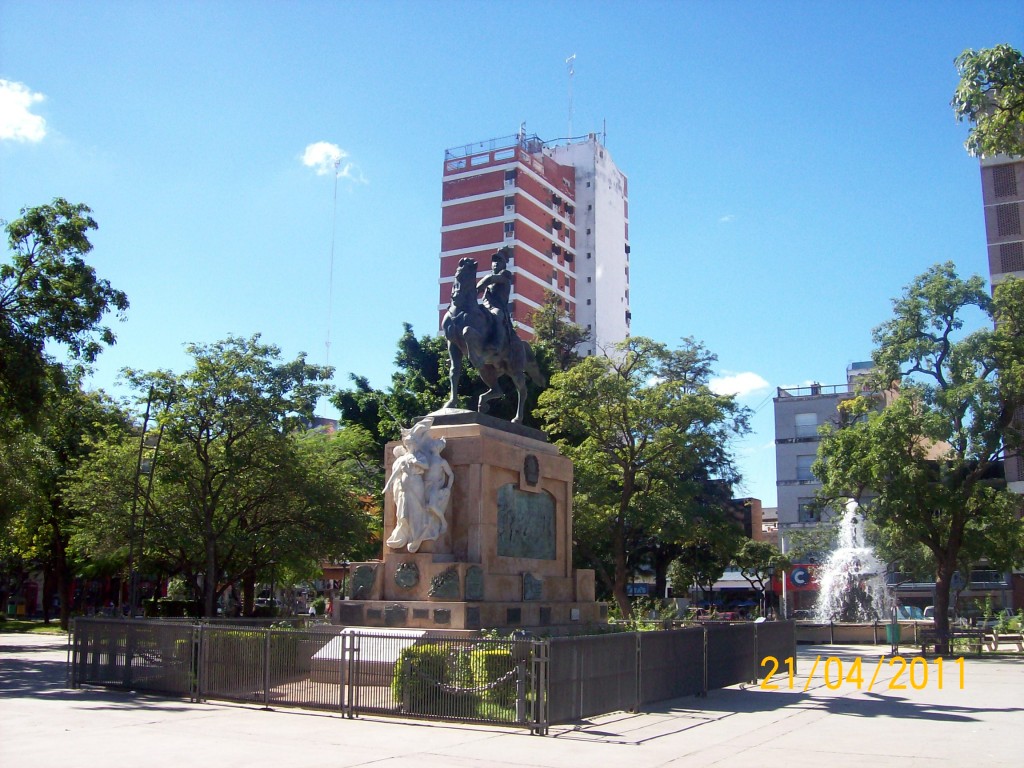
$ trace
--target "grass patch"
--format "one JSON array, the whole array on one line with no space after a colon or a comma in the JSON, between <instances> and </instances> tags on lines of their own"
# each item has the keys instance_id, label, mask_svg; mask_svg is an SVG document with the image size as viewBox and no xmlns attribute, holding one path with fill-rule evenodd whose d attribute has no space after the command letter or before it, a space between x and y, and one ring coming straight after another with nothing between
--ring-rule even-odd
<instances>
[{"instance_id":1,"label":"grass patch","mask_svg":"<svg viewBox=\"0 0 1024 768\"><path fill-rule=\"evenodd\" d=\"M0 632L5 633L24 633L41 634L64 635L68 634L60 627L59 621L52 620L50 624L46 624L41 620L9 619L0 620Z\"/></svg>"}]
</instances>

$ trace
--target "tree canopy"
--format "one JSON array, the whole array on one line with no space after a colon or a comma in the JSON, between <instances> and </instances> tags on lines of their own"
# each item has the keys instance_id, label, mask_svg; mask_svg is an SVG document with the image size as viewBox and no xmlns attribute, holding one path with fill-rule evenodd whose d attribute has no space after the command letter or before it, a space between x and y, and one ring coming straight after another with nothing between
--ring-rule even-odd
<instances>
[{"instance_id":1,"label":"tree canopy","mask_svg":"<svg viewBox=\"0 0 1024 768\"><path fill-rule=\"evenodd\" d=\"M898 395L882 408L879 395L858 397L844 404L844 427L825 426L814 471L823 482L822 499L856 498L892 548L922 545L931 553L936 581L936 623L942 633L949 631L947 609L953 573L963 558L987 557L992 563L1006 566L1019 561L1024 548L1024 531L1020 518L1020 498L1005 487L1001 463L1019 435L1010 428L1013 414L1024 402L1024 282L1011 279L998 286L990 299L980 278L960 279L951 263L937 265L914 280L894 303L893 317L874 330L875 391L895 391ZM965 315L980 311L993 325L964 334Z\"/></svg>"},{"instance_id":2,"label":"tree canopy","mask_svg":"<svg viewBox=\"0 0 1024 768\"><path fill-rule=\"evenodd\" d=\"M781 572L790 566L790 561L777 547L769 542L745 539L734 555L733 562L741 574L758 594L761 604L762 615L767 615L768 607L766 594L772 575Z\"/></svg>"},{"instance_id":3,"label":"tree canopy","mask_svg":"<svg viewBox=\"0 0 1024 768\"><path fill-rule=\"evenodd\" d=\"M127 510L135 493L143 494L146 515L144 559L154 568L185 577L203 598L205 615L214 615L218 596L232 586L240 586L248 603L255 578L280 568L310 574L321 557L367 555L368 531L376 521L375 489L365 487L366 465L373 450L371 438L356 427L331 436L309 431L314 403L328 392L329 368L308 364L302 354L293 361L281 361L279 349L255 338L231 338L209 345L189 345L194 366L184 374L125 372L139 393L153 391L159 404L158 419L165 431L155 468L151 496L148 483L133 491L138 438L107 440L81 468L67 490L74 503L92 515L80 531L82 544L97 554L124 545L129 539Z\"/></svg>"},{"instance_id":4,"label":"tree canopy","mask_svg":"<svg viewBox=\"0 0 1024 768\"><path fill-rule=\"evenodd\" d=\"M43 401L47 369L53 362L47 353L46 344L62 344L71 358L87 363L94 361L103 345L114 344L114 332L102 323L104 315L112 309L123 316L129 305L126 295L98 277L84 257L93 249L87 234L97 226L87 206L56 198L52 204L22 209L20 217L5 224L10 252L5 262L0 264L0 408L31 417L37 413Z\"/></svg>"},{"instance_id":5,"label":"tree canopy","mask_svg":"<svg viewBox=\"0 0 1024 768\"><path fill-rule=\"evenodd\" d=\"M550 388L541 394L537 411L565 454L573 460L577 489L574 501L577 547L594 548L580 533L589 530L608 545L609 563L593 563L599 577L615 598L624 617L631 616L626 587L629 571L630 542L642 532L663 527L680 533L686 521L699 518L708 511L699 503L710 482L729 484L737 479L730 449L731 439L747 431L747 412L732 397L713 394L707 385L715 358L701 344L686 338L677 350L644 337L631 337L607 354L587 357L569 370L553 375Z\"/></svg>"},{"instance_id":6,"label":"tree canopy","mask_svg":"<svg viewBox=\"0 0 1024 768\"><path fill-rule=\"evenodd\" d=\"M6 526L2 553L10 565L32 563L44 571L44 615L49 618L51 590L68 597L72 579L84 563L81 553L70 542L82 511L68 503L64 490L66 481L79 463L87 458L94 449L95 441L104 437L125 434L128 428L128 415L103 393L83 391L78 376L62 377L58 385L51 381L43 389L43 406L30 430L16 419L4 423L0 430L0 506L5 506ZM67 627L70 607L66 598L60 601L62 626Z\"/></svg>"},{"instance_id":7,"label":"tree canopy","mask_svg":"<svg viewBox=\"0 0 1024 768\"><path fill-rule=\"evenodd\" d=\"M966 121L973 124L965 146L970 154L976 156L990 156L1002 153L1024 157L1024 56L1008 44L1001 44L990 48L978 50L966 49L955 61L960 79L951 103L958 121Z\"/></svg>"},{"instance_id":8,"label":"tree canopy","mask_svg":"<svg viewBox=\"0 0 1024 768\"><path fill-rule=\"evenodd\" d=\"M566 371L579 361L579 347L591 339L591 331L570 320L559 297L551 291L545 291L545 302L532 313L531 322L536 337L535 348L542 357L546 354L551 356L553 363L549 366L551 370Z\"/></svg>"}]
</instances>

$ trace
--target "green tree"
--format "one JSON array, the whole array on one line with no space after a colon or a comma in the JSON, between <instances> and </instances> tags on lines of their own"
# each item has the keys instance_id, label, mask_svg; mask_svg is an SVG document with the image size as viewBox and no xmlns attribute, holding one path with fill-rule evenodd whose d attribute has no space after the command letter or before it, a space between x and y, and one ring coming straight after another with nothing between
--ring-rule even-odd
<instances>
[{"instance_id":1,"label":"green tree","mask_svg":"<svg viewBox=\"0 0 1024 768\"><path fill-rule=\"evenodd\" d=\"M1020 497L1005 488L1000 464L1006 456L1004 436L1019 445L1020 435L1010 428L1014 411L1024 403L1024 282L1011 279L996 287L994 297L989 297L980 278L960 279L951 263L937 265L913 281L894 303L894 317L874 330L877 392L898 390L898 396L880 410L873 397L861 396L843 404L849 415L843 427L824 426L817 461L812 469L823 482L823 499L856 498L891 547L905 549L915 541L931 553L936 583L935 621L943 644L948 637L948 607L952 577L960 562L985 557L998 566L1010 567L1024 552L1024 531L1020 518ZM964 316L979 310L993 325L964 335Z\"/></svg>"},{"instance_id":2,"label":"green tree","mask_svg":"<svg viewBox=\"0 0 1024 768\"><path fill-rule=\"evenodd\" d=\"M411 325L403 322L403 333L398 342L395 363L396 368L389 388L385 390L374 389L365 377L350 373L354 387L333 394L332 403L340 410L344 424L360 426L372 435L383 458L384 447L388 442L401 439L401 429L411 427L415 419L440 408L448 397L448 354L445 340L439 336L425 336L417 338ZM479 379L468 374L464 379L464 388L468 393L475 385L479 388Z\"/></svg>"},{"instance_id":3,"label":"green tree","mask_svg":"<svg viewBox=\"0 0 1024 768\"><path fill-rule=\"evenodd\" d=\"M966 49L955 61L960 79L951 103L957 120L971 123L972 127L965 146L972 156L991 156L1002 153L1011 155L1024 156L1024 55L1005 43L991 48L978 50Z\"/></svg>"},{"instance_id":4,"label":"green tree","mask_svg":"<svg viewBox=\"0 0 1024 768\"><path fill-rule=\"evenodd\" d=\"M677 493L683 488L677 486L674 498L665 498L660 505L659 514L652 516L642 527L631 529L627 549L627 566L631 574L641 569L654 572L656 594L664 596L670 564L685 554L685 547L696 539L720 541L729 540L742 531L728 513L731 503L731 484L705 475L708 467L697 467L685 485L685 493Z\"/></svg>"},{"instance_id":5,"label":"green tree","mask_svg":"<svg viewBox=\"0 0 1024 768\"><path fill-rule=\"evenodd\" d=\"M102 325L102 318L111 309L122 315L129 306L124 292L113 289L108 281L97 278L94 269L85 262L85 256L93 249L87 234L97 226L87 206L56 198L52 204L22 209L20 218L5 224L10 252L4 263L0 263L0 408L3 412L20 414L33 423L45 398L46 379L56 374L47 368L54 364L46 349L47 343L57 343L65 349L70 358L86 363L92 362L104 345L114 344L115 337L111 329Z\"/></svg>"},{"instance_id":6,"label":"green tree","mask_svg":"<svg viewBox=\"0 0 1024 768\"><path fill-rule=\"evenodd\" d=\"M766 616L768 612L767 589L773 574L780 573L790 565L788 558L769 542L745 539L735 554L732 561L753 589L758 592L762 615Z\"/></svg>"},{"instance_id":7,"label":"green tree","mask_svg":"<svg viewBox=\"0 0 1024 768\"><path fill-rule=\"evenodd\" d=\"M140 393L154 389L163 408L158 417L165 430L151 496L146 498L146 560L156 567L185 576L202 595L205 615L214 615L218 596L230 586L239 584L248 595L255 580L275 570L309 571L319 558L357 550L366 537L371 500L357 473L349 474L351 460L364 461L373 441L356 429L328 437L307 431L315 402L329 391L330 368L308 364L303 356L282 362L278 348L261 343L258 336L248 339L234 337L209 345L189 345L194 365L185 374L125 372ZM95 552L108 551L126 541L130 493L125 493L125 479L134 475L135 455L128 440L109 441L79 473L69 491L78 506L93 514L81 533Z\"/></svg>"},{"instance_id":8,"label":"green tree","mask_svg":"<svg viewBox=\"0 0 1024 768\"><path fill-rule=\"evenodd\" d=\"M570 320L560 298L551 291L545 291L544 303L532 313L530 322L536 337L535 349L538 353L551 355L552 361L544 372L548 374L554 370L563 371L567 370L577 363L580 358L578 351L579 346L589 341L592 335L589 330Z\"/></svg>"},{"instance_id":9,"label":"green tree","mask_svg":"<svg viewBox=\"0 0 1024 768\"><path fill-rule=\"evenodd\" d=\"M731 397L713 394L707 386L714 356L693 340L685 340L678 351L644 337L631 337L606 355L588 357L569 370L555 375L548 390L541 394L537 411L565 454L574 461L577 492L574 499L578 545L587 546L578 533L586 528L605 539L611 560L607 569L595 565L599 578L611 580L604 585L612 593L624 618L631 615L626 589L629 573L629 542L636 531L652 527L675 510L688 508L690 500L705 487L707 478L714 477L728 483L736 479L730 448L730 439L747 431L747 412Z\"/></svg>"},{"instance_id":10,"label":"green tree","mask_svg":"<svg viewBox=\"0 0 1024 768\"><path fill-rule=\"evenodd\" d=\"M14 428L15 438L5 442L5 454L17 462L16 472L4 479L5 488L12 489L16 497L6 532L8 555L40 567L44 573L44 585L53 585L60 596L60 619L62 628L68 626L72 580L82 563L80 555L71 544L71 537L80 511L68 504L63 489L65 479L92 450L94 440L103 435L123 433L128 427L126 414L101 392L82 391L78 377L66 378L62 373L57 383L50 379L43 385L43 409L37 416L32 430ZM48 620L52 594L48 589L44 591L44 612ZM7 482L14 474L18 478L13 482ZM50 367L51 374L56 373L56 367Z\"/></svg>"},{"instance_id":11,"label":"green tree","mask_svg":"<svg viewBox=\"0 0 1024 768\"><path fill-rule=\"evenodd\" d=\"M681 543L679 556L670 565L668 574L669 582L677 595L687 594L691 586L696 585L704 594L705 600L710 600L713 585L721 578L732 559L742 539L742 532L737 525L700 525L694 526L687 539Z\"/></svg>"}]
</instances>

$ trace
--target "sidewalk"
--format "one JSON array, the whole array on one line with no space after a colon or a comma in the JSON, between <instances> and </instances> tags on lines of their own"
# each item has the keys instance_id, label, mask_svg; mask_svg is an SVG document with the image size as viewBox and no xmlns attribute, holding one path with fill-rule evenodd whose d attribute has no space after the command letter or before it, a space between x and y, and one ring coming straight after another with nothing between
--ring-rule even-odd
<instances>
[{"instance_id":1,"label":"sidewalk","mask_svg":"<svg viewBox=\"0 0 1024 768\"><path fill-rule=\"evenodd\" d=\"M555 768L686 766L802 767L983 765L1020 767L1024 762L1024 656L967 658L963 665L963 689L959 687L959 665L945 659L940 690L935 660L902 671L876 661L887 646L802 646L792 691L784 668L773 679L779 690L739 686L710 693L706 698L679 699L642 714L614 713L569 726L553 726L549 737L532 736L519 730L367 717L349 720L334 714L283 709L273 711L213 702L200 704L102 689L64 689L66 642L62 638L0 633L0 766L100 768L210 766L247 768L328 765L332 768L414 766L535 766ZM859 655L863 674L860 691L851 672ZM824 685L826 662L835 691ZM889 690L890 682L907 685L904 690ZM836 681L840 662L847 680ZM820 653L812 680L807 679ZM872 691L866 690L877 668Z\"/></svg>"}]
</instances>

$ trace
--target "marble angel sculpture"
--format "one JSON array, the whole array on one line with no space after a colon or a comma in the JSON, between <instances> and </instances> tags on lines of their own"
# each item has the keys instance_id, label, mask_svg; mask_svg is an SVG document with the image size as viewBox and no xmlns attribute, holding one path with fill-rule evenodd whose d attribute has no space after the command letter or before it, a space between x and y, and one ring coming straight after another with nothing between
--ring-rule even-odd
<instances>
[{"instance_id":1,"label":"marble angel sculpture","mask_svg":"<svg viewBox=\"0 0 1024 768\"><path fill-rule=\"evenodd\" d=\"M402 445L396 446L394 452L396 459L384 488L385 493L392 492L396 509L396 524L386 544L393 549L405 549L412 553L417 552L423 542L435 540L447 530L446 512L454 476L449 464L440 454L446 444L443 438L431 438L429 432L433 420L429 417L420 421L410 430L402 429Z\"/></svg>"}]
</instances>

